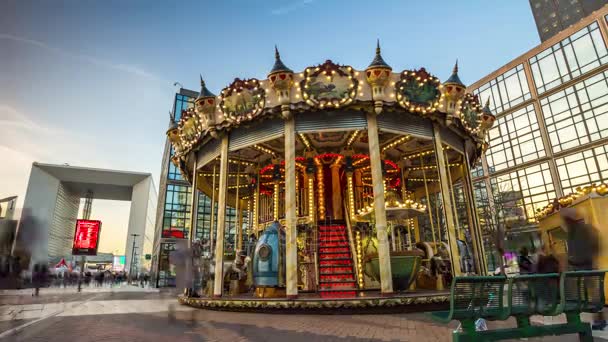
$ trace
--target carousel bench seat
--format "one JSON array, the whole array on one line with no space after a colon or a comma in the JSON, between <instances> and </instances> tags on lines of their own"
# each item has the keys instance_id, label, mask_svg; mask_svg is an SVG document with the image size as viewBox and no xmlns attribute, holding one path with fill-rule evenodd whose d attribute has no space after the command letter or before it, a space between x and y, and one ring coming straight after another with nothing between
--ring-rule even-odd
<instances>
[{"instance_id":1,"label":"carousel bench seat","mask_svg":"<svg viewBox=\"0 0 608 342\"><path fill-rule=\"evenodd\" d=\"M453 280L449 311L435 312L431 314L434 319L445 324L455 319L461 322L462 331L453 331L453 341L488 341L569 334L578 334L581 341L593 341L590 324L580 321L580 312L594 313L602 311L604 303L604 279L606 271L573 271L564 273L525 275L518 276L508 279L504 277L457 277ZM518 327L480 331L476 331L475 321L481 318L488 320L506 320L509 316L514 316ZM531 315L555 316L563 313L567 316L567 323L548 325L530 325ZM504 285L507 285L507 295L503 300Z\"/></svg>"}]
</instances>

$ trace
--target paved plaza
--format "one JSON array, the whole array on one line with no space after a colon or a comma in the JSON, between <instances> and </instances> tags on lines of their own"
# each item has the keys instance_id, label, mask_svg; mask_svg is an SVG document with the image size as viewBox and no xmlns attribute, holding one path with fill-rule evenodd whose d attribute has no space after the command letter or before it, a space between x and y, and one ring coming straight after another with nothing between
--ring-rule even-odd
<instances>
[{"instance_id":1,"label":"paved plaza","mask_svg":"<svg viewBox=\"0 0 608 342\"><path fill-rule=\"evenodd\" d=\"M435 323L423 314L357 315L285 315L223 312L200 310L179 305L170 293L132 287L124 287L115 289L85 289L81 294L72 289L44 289L40 297L32 297L29 290L0 292L0 341L212 341L397 341L451 341L451 331L457 326L456 321L447 326ZM532 341L577 341L576 336L565 336L560 338L528 339ZM500 327L515 324L510 321L501 323ZM489 323L490 329L498 323ZM597 337L596 341L608 341Z\"/></svg>"}]
</instances>

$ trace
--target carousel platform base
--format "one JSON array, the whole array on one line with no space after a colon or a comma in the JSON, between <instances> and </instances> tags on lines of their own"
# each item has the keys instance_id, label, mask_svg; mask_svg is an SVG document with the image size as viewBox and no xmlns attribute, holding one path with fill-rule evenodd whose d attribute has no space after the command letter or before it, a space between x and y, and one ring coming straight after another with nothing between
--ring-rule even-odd
<instances>
[{"instance_id":1,"label":"carousel platform base","mask_svg":"<svg viewBox=\"0 0 608 342\"><path fill-rule=\"evenodd\" d=\"M179 303L196 308L211 310L226 311L269 313L330 314L369 314L422 312L447 310L449 305L449 291L420 291L409 293L397 294L390 296L380 296L379 292L365 291L356 297L348 298L337 298L327 299L319 298L317 294L300 294L297 299L275 298L257 298L252 295L243 295L231 297L213 298L204 297L194 298L182 296L178 296Z\"/></svg>"}]
</instances>

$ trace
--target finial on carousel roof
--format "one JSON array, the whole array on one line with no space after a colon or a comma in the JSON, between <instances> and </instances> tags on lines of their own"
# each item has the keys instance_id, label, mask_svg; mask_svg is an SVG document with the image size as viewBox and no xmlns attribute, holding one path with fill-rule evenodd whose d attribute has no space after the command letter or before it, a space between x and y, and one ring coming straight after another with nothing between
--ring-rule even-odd
<instances>
[{"instance_id":1,"label":"finial on carousel roof","mask_svg":"<svg viewBox=\"0 0 608 342\"><path fill-rule=\"evenodd\" d=\"M204 125L205 124L206 128L212 131L215 123L216 96L208 90L203 79L201 74L200 78L201 86L201 90L199 95L195 101L195 110L203 120Z\"/></svg>"},{"instance_id":2,"label":"finial on carousel roof","mask_svg":"<svg viewBox=\"0 0 608 342\"><path fill-rule=\"evenodd\" d=\"M170 121L169 130L176 129L178 128L178 125L173 116L171 112L169 112L170 114Z\"/></svg>"},{"instance_id":3,"label":"finial on carousel roof","mask_svg":"<svg viewBox=\"0 0 608 342\"><path fill-rule=\"evenodd\" d=\"M280 54L276 45L275 46L275 62L273 67L269 73L269 75L272 74L279 72L287 72L291 73L294 72L290 69L281 61Z\"/></svg>"},{"instance_id":4,"label":"finial on carousel roof","mask_svg":"<svg viewBox=\"0 0 608 342\"><path fill-rule=\"evenodd\" d=\"M197 100L209 97L215 97L215 95L208 90L202 77L202 75L198 75L200 76L200 81L201 89L198 97Z\"/></svg>"},{"instance_id":5,"label":"finial on carousel roof","mask_svg":"<svg viewBox=\"0 0 608 342\"><path fill-rule=\"evenodd\" d=\"M483 113L493 115L493 114L490 109L490 97L488 97L486 102L482 110Z\"/></svg>"},{"instance_id":6,"label":"finial on carousel roof","mask_svg":"<svg viewBox=\"0 0 608 342\"><path fill-rule=\"evenodd\" d=\"M484 138L489 130L493 127L495 120L496 122L496 117L491 111L489 105L490 107L490 99L489 96L484 107L482 108L481 119L479 135Z\"/></svg>"},{"instance_id":7,"label":"finial on carousel roof","mask_svg":"<svg viewBox=\"0 0 608 342\"><path fill-rule=\"evenodd\" d=\"M456 60L455 66L454 66L452 74L444 83L444 85L447 84L452 84L459 85L465 87L464 83L461 81L458 75L458 60Z\"/></svg>"},{"instance_id":8,"label":"finial on carousel roof","mask_svg":"<svg viewBox=\"0 0 608 342\"><path fill-rule=\"evenodd\" d=\"M392 68L384 61L381 55L381 50L378 38L376 49L376 56L366 70L366 79L368 83L372 88L372 98L374 101L374 109L377 114L381 114L383 103L386 98L384 90L390 80Z\"/></svg>"},{"instance_id":9,"label":"finial on carousel roof","mask_svg":"<svg viewBox=\"0 0 608 342\"><path fill-rule=\"evenodd\" d=\"M374 58L368 68L379 68L377 67L392 69L383 59L381 55L381 50L379 42L379 38L377 41L376 53Z\"/></svg>"},{"instance_id":10,"label":"finial on carousel roof","mask_svg":"<svg viewBox=\"0 0 608 342\"><path fill-rule=\"evenodd\" d=\"M284 65L280 58L280 55L277 47L275 44L275 63L268 75L268 79L272 88L275 92L278 99L278 102L281 106L281 114L286 119L290 118L290 106L289 108L291 89L294 83L293 78L293 71Z\"/></svg>"}]
</instances>

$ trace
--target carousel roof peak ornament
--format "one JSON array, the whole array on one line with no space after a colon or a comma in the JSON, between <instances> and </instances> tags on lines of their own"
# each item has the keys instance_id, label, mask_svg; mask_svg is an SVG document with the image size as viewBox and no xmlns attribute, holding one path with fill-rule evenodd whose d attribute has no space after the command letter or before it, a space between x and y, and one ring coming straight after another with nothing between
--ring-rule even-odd
<instances>
[{"instance_id":1,"label":"carousel roof peak ornament","mask_svg":"<svg viewBox=\"0 0 608 342\"><path fill-rule=\"evenodd\" d=\"M380 67L385 68L392 69L384 60L381 55L381 49L379 41L379 39L377 39L376 53L374 58L368 68L376 68Z\"/></svg>"},{"instance_id":2,"label":"carousel roof peak ornament","mask_svg":"<svg viewBox=\"0 0 608 342\"><path fill-rule=\"evenodd\" d=\"M169 112L170 114L170 121L169 130L177 129L178 128L178 124L175 120L171 112Z\"/></svg>"},{"instance_id":3,"label":"carousel roof peak ornament","mask_svg":"<svg viewBox=\"0 0 608 342\"><path fill-rule=\"evenodd\" d=\"M200 79L201 90L199 94L198 99L209 97L213 97L217 96L208 90L202 77L199 73Z\"/></svg>"},{"instance_id":4,"label":"carousel roof peak ornament","mask_svg":"<svg viewBox=\"0 0 608 342\"><path fill-rule=\"evenodd\" d=\"M454 66L452 74L444 83L445 84L453 84L460 85L464 87L465 86L463 82L460 79L458 75L458 59L456 59L456 62Z\"/></svg>"},{"instance_id":5,"label":"carousel roof peak ornament","mask_svg":"<svg viewBox=\"0 0 608 342\"><path fill-rule=\"evenodd\" d=\"M494 116L490 108L490 97L488 97L486 102L483 108L482 107L482 112L485 114Z\"/></svg>"},{"instance_id":6,"label":"carousel roof peak ornament","mask_svg":"<svg viewBox=\"0 0 608 342\"><path fill-rule=\"evenodd\" d=\"M271 74L279 72L288 72L293 73L293 71L286 66L282 61L280 57L280 54L276 45L275 46L275 62L269 74Z\"/></svg>"}]
</instances>

